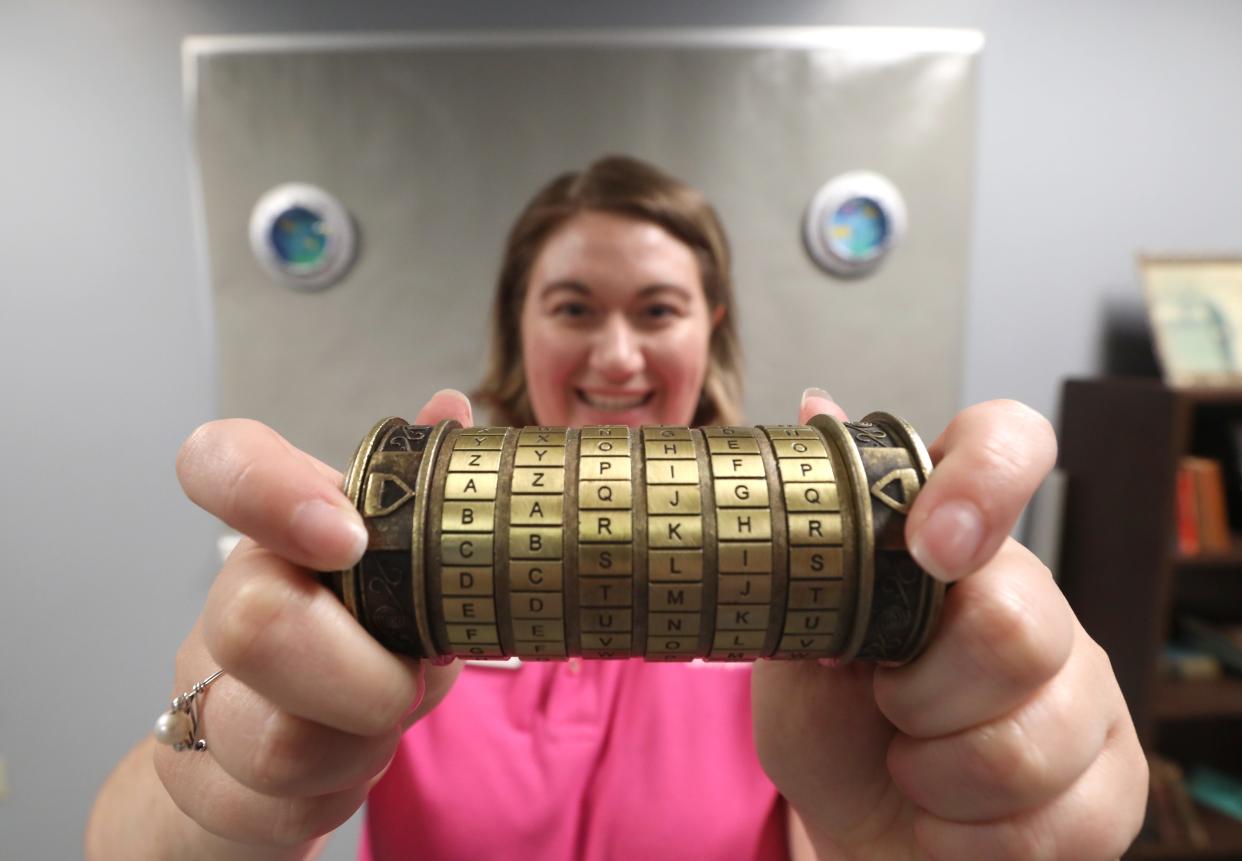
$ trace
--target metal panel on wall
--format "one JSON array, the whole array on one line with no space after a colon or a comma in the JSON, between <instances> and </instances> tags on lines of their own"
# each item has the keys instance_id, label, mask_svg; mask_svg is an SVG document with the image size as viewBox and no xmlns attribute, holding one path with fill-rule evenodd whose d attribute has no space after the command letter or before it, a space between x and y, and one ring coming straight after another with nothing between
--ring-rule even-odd
<instances>
[{"instance_id":1,"label":"metal panel on wall","mask_svg":"<svg viewBox=\"0 0 1242 861\"><path fill-rule=\"evenodd\" d=\"M750 423L793 421L802 388L824 386L851 412L887 409L907 417L932 439L958 406L974 149L975 92L981 37L972 31L816 29L308 37L202 37L185 42L186 78L219 353L221 411L269 422L297 445L340 467L364 430L381 415L412 416L425 397L445 385L470 390L482 376L494 282L507 228L530 196L552 176L614 152L642 157L703 190L720 211L733 246ZM279 284L250 251L247 223L265 192L290 182L313 184L339 199L359 237L356 261L338 266L339 283L312 290ZM858 169L880 175L903 200L904 236L879 266L847 278L832 276L813 262L803 236L803 215L825 182Z\"/></svg>"}]
</instances>

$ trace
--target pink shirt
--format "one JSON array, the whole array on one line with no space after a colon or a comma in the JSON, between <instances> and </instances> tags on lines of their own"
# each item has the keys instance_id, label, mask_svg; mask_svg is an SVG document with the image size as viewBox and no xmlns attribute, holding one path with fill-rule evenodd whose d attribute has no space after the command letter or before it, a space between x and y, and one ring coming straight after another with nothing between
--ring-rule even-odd
<instances>
[{"instance_id":1,"label":"pink shirt","mask_svg":"<svg viewBox=\"0 0 1242 861\"><path fill-rule=\"evenodd\" d=\"M517 670L467 665L446 701L405 734L392 766L371 793L359 857L362 861L487 859L525 861L632 859L723 859L787 859L784 802L759 766L752 739L749 664L599 661L526 662Z\"/></svg>"}]
</instances>

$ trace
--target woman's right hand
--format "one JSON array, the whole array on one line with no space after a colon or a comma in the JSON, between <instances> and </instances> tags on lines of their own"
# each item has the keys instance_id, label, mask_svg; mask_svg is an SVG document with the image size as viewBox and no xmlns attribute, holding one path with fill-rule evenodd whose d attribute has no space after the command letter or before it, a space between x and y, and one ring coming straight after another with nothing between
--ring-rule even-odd
<instances>
[{"instance_id":1,"label":"woman's right hand","mask_svg":"<svg viewBox=\"0 0 1242 861\"><path fill-rule=\"evenodd\" d=\"M310 572L340 570L356 563L366 546L364 522L341 491L341 473L299 450L265 425L246 420L222 420L203 425L183 445L177 461L178 476L189 498L245 536L226 561L210 591L204 611L177 653L173 693L184 692L219 668L226 672L201 696L199 735L210 744L206 752L180 752L157 745L154 764L161 781L177 807L210 833L241 843L295 847L336 828L353 814L392 760L402 732L442 700L461 670L460 662L438 667L390 653L366 632L328 589L318 583ZM472 425L470 404L459 392L443 391L434 396L417 416L416 424L431 424L448 417ZM419 704L420 673L425 673L425 694Z\"/></svg>"}]
</instances>

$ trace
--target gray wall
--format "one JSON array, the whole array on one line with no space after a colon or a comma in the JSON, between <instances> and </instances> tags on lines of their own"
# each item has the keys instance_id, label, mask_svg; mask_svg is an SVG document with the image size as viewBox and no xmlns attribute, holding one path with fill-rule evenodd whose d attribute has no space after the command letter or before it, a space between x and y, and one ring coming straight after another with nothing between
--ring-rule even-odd
<instances>
[{"instance_id":1,"label":"gray wall","mask_svg":"<svg viewBox=\"0 0 1242 861\"><path fill-rule=\"evenodd\" d=\"M980 106L979 156L964 388L966 401L1015 396L1052 415L1061 377L1095 371L1099 324L1106 305L1136 300L1134 253L1140 249L1238 251L1242 241L1242 114L1235 109L1242 78L1242 4L1231 2L886 3L701 0L681 4L361 2L8 2L0 4L0 380L4 469L0 538L8 568L0 611L0 756L6 760L10 795L0 802L0 858L74 858L91 797L115 760L146 730L166 698L174 649L194 619L214 572L216 525L181 499L171 465L178 444L195 425L214 414L213 358L206 297L196 264L180 87L179 39L189 33L439 28L479 26L910 25L978 27L986 33ZM350 858L352 835L334 842L331 857Z\"/></svg>"}]
</instances>

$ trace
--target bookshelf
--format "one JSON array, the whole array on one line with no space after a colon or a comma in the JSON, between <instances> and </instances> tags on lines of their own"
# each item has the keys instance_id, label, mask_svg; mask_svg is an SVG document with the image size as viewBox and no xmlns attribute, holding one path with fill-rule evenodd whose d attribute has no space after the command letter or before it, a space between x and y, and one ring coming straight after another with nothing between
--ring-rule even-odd
<instances>
[{"instance_id":1,"label":"bookshelf","mask_svg":"<svg viewBox=\"0 0 1242 861\"><path fill-rule=\"evenodd\" d=\"M1197 718L1230 717L1242 718L1242 678L1227 678L1216 680L1158 680L1152 705L1153 716L1156 721L1188 720Z\"/></svg>"},{"instance_id":2,"label":"bookshelf","mask_svg":"<svg viewBox=\"0 0 1242 861\"><path fill-rule=\"evenodd\" d=\"M1170 389L1157 380L1141 378L1067 380L1062 392L1059 464L1068 476L1060 573L1061 587L1089 634L1108 652L1144 748L1187 765L1199 762L1242 775L1242 677L1235 675L1212 681L1173 681L1157 674L1160 649L1173 632L1176 614L1187 611L1216 622L1242 622L1242 505L1230 498L1232 545L1227 551L1191 556L1178 553L1176 537L1176 473L1182 456L1217 456L1228 423L1242 421L1242 390ZM1197 810L1212 840L1209 848L1137 840L1125 857L1137 859L1242 858L1242 824L1199 805Z\"/></svg>"}]
</instances>

